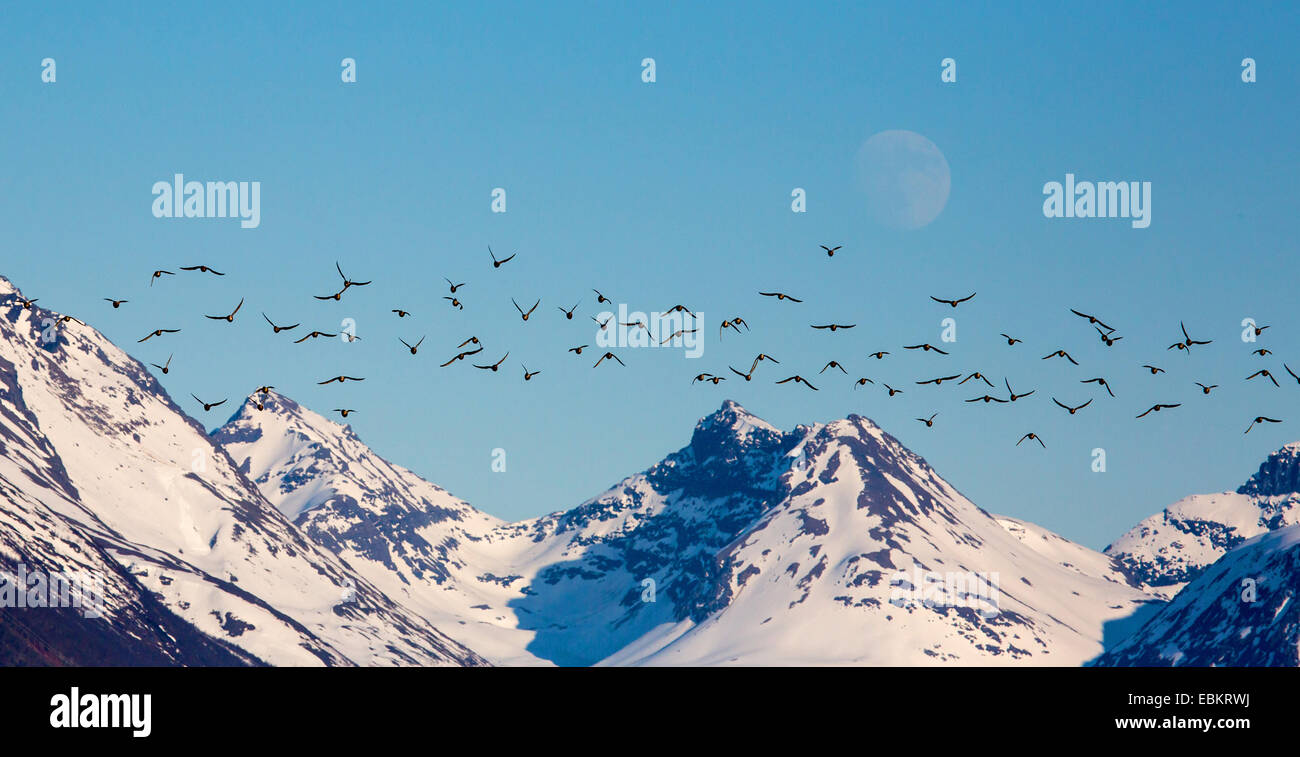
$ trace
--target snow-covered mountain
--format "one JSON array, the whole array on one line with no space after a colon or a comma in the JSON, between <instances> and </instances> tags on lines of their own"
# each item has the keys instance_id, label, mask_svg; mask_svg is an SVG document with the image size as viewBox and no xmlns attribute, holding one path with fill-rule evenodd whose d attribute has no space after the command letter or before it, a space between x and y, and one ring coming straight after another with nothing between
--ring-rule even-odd
<instances>
[{"instance_id":1,"label":"snow-covered mountain","mask_svg":"<svg viewBox=\"0 0 1300 757\"><path fill-rule=\"evenodd\" d=\"M1103 655L1095 664L1105 666L1300 666L1300 604L1296 596L1300 591L1300 525L1291 525L1252 537L1206 568L1136 633Z\"/></svg>"},{"instance_id":2,"label":"snow-covered mountain","mask_svg":"<svg viewBox=\"0 0 1300 757\"><path fill-rule=\"evenodd\" d=\"M730 401L698 423L688 446L571 510L513 524L501 523L374 454L348 429L273 393L263 400L264 411L247 404L215 438L283 513L389 593L434 619L452 636L496 662L586 664L836 663L1078 664L1101 653L1104 623L1131 615L1154 598L1131 585L1112 559L1027 523L993 516L966 500L919 458L863 417L781 432Z\"/></svg>"},{"instance_id":3,"label":"snow-covered mountain","mask_svg":"<svg viewBox=\"0 0 1300 757\"><path fill-rule=\"evenodd\" d=\"M392 599L280 515L195 421L186 416L145 368L90 327L37 306L25 307L15 286L0 279L0 568L56 571L93 570L109 577L107 615L97 620L40 609L0 609L0 639L29 658L40 655L40 627L49 626L54 638L136 639L104 660L294 664L483 664L483 658L444 635L424 617Z\"/></svg>"},{"instance_id":4,"label":"snow-covered mountain","mask_svg":"<svg viewBox=\"0 0 1300 757\"><path fill-rule=\"evenodd\" d=\"M1234 492L1188 496L1140 522L1104 550L1107 555L1114 557L1133 580L1171 597L1230 550L1263 533L1300 523L1300 442L1292 442L1270 455L1251 478Z\"/></svg>"}]
</instances>

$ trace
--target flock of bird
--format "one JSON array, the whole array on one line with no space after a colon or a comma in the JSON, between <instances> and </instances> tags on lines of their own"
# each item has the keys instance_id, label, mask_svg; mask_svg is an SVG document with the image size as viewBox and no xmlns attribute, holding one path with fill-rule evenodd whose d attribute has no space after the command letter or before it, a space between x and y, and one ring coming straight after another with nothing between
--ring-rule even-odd
<instances>
[{"instance_id":1,"label":"flock of bird","mask_svg":"<svg viewBox=\"0 0 1300 757\"><path fill-rule=\"evenodd\" d=\"M1006 393L1000 397L997 383L982 371L959 371L915 380L915 386L984 384L982 394L964 399L965 403L1004 404L1021 401L1037 393L1037 388L1017 393L1006 376L1000 381ZM476 335L461 341L441 368L466 360L476 369L498 373L511 354L507 351L491 363L476 357L486 349ZM697 373L690 382L717 385L733 377L753 382L762 363L782 364L769 353L759 352L745 371L728 364L732 376L709 372ZM1085 322L1108 349L1124 338L1112 327L1096 316L1070 308L1072 314ZM336 261L335 267L341 282L337 292L313 296L315 300L340 302L347 291L374 283L350 278ZM660 341L660 345L698 331L699 316L679 303L656 316L664 317L682 312L698 325L690 329L680 328ZM1213 339L1194 339L1180 321L1181 337L1165 349L1190 354L1193 349L1212 345ZM829 360L816 375L837 371L852 379L852 390L878 383L868 376L853 377L841 361ZM718 328L719 340L729 330L741 336L751 331L744 317L735 316L722 320ZM361 339L353 333L312 330L291 341L296 344L319 338ZM455 311L465 310L459 290L467 284L445 279L449 293L443 297ZM242 296L229 313L203 314L206 319L233 325L246 302ZM807 377L798 373L774 380L777 385L801 385L812 391L821 391ZM1053 396L1050 401L1073 417L1093 404L1095 397L1078 404L1064 402ZM524 323L534 317L542 302L540 297L526 308L512 297L511 303ZM929 297L936 303L955 309L976 299L976 292L959 298ZM276 323L263 311L262 318L276 335L297 330L303 323ZM1101 375L1081 379L1080 384L1096 386L1112 398L1116 396L1109 381ZM1137 415L1136 419L1181 407L1183 402L1157 402ZM928 343L902 345L903 350L949 356L949 351ZM811 329L833 333L855 328L857 323L810 323ZM1081 364L1064 349L1058 347L1041 356L1040 360L1064 360L1077 367ZM796 305L804 300L781 291L758 291L759 296ZM179 266L180 271L220 277L226 275L208 265ZM341 374L316 382L321 386L364 381L364 377ZM602 352L591 367L616 364L626 367L625 362L611 351ZM1245 381L1264 379L1280 388L1276 376L1266 367L1247 374ZM156 328L137 340L141 343L181 332L179 328ZM517 252L501 259L488 247L492 268L496 271L516 258ZM423 336L412 343L397 337L403 349L416 356L425 340ZM1278 418L1263 415L1255 416L1243 433L1248 433L1258 424L1283 422ZM190 395L207 412L226 403L228 398L212 401ZM1016 443L1016 447L1027 441L1047 447L1037 432L1028 430ZM261 400L274 386L261 386L250 396L259 410L264 408ZM166 276L177 276L174 271L159 269L151 272L149 288ZM622 328L651 330L643 318L628 322L617 321ZM568 307L556 306L565 319L572 321L581 301ZM1010 349L1024 344L1024 340L1006 333L999 333ZM608 314L604 320L590 316L601 332L609 328L615 317ZM878 384L891 398L906 392L883 381ZM592 289L597 306L614 304L598 289ZM1220 385L1193 381L1203 395L1208 395ZM881 361L893 354L887 349L869 353L866 358ZM521 364L523 381L530 381L541 373ZM938 412L915 419L929 428L935 425ZM150 363L165 375L171 371L172 354L162 364ZM1164 368L1148 363L1140 367L1154 376L1166 372ZM567 351L580 357L590 344L570 346ZM390 310L400 320L411 316L411 312L399 307ZM115 310L131 300L105 297ZM344 419L356 411L353 407L334 408ZM1250 354L1260 357L1272 355L1272 351L1261 346ZM1284 371L1299 385L1300 376L1284 363ZM843 246L820 246L832 258ZM1257 338L1270 326L1252 326ZM27 310L38 300L19 300ZM81 321L66 315L58 317L59 322Z\"/></svg>"}]
</instances>

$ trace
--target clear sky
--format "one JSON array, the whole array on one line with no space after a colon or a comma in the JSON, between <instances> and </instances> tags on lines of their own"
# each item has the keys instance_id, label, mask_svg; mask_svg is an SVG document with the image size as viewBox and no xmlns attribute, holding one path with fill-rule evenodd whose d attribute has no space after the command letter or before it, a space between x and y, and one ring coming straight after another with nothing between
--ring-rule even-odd
<instances>
[{"instance_id":1,"label":"clear sky","mask_svg":"<svg viewBox=\"0 0 1300 757\"><path fill-rule=\"evenodd\" d=\"M1094 548L1186 494L1236 488L1274 448L1300 437L1300 389L1281 364L1300 370L1296 188L1300 13L1294 4L1089 4L1085 9L1028 4L492 4L227 3L201 7L174 3L10 5L0 25L0 271L42 304L87 320L144 362L174 358L166 389L211 429L255 386L268 382L313 409L357 408L349 420L373 449L499 517L515 519L571 507L687 443L696 420L731 397L779 427L864 414L898 437L982 508L1035 521ZM897 231L876 222L855 159L867 138L886 130L911 130L934 142L951 168L951 194L941 215L923 228ZM689 360L680 349L615 349L627 365L593 368L595 288L646 313L681 303L702 314L703 356ZM261 181L261 227L243 230L235 220L153 218L151 186L179 172L191 179ZM1143 230L1117 219L1045 219L1042 186L1069 173L1081 179L1152 182L1152 224ZM978 370L1036 394L1013 405L965 404L988 387L917 387L915 380ZM490 361L511 352L501 373L438 366L470 334L483 338ZM902 344L941 343L941 319L959 323L950 357L901 351ZM361 341L290 343L308 329L335 330L351 317ZM205 262L228 276L184 275L148 286L151 270ZM1108 349L1068 307L1097 314L1125 338ZM336 259L351 277L375 281L332 303L311 298L337 290ZM779 358L746 384L726 369L746 366L760 350ZM1183 320L1194 338L1215 340L1189 355L1169 350ZM903 396L849 388L859 375L906 388ZM740 314L753 331L716 338L720 320ZM1253 345L1239 339L1245 317L1273 326ZM465 284L463 312L450 309L444 275ZM248 301L233 325L201 318L229 311L242 296ZM1277 371L1283 387L1243 379L1263 366ZM182 335L135 343L156 327L183 327ZM188 396L233 399L207 415ZM1157 401L1184 405L1137 421L1134 416ZM701 370L732 376L719 385L689 383ZM360 384L317 386L339 372L367 378ZM821 391L771 382L800 372ZM756 296L779 288L805 300L800 305ZM1071 417L1049 397L1094 404ZM979 295L955 311L928 298ZM57 83L41 83L41 59L55 58ZM342 58L356 59L357 83L340 81ZM956 59L957 82L941 83L941 59ZM1062 346L1082 365L1038 359ZM493 188L507 190L507 213L491 212ZM807 190L807 213L791 212L793 188ZM1242 58L1257 60L1257 82L1242 82ZM1093 473L1091 450L1107 450L1107 472ZM299 330L273 336L261 313ZM831 321L859 325L833 334L808 327ZM1241 433L1261 413L1286 421ZM510 303L542 304L526 324ZM494 271L486 247L517 259ZM656 82L643 83L641 61L655 58ZM833 358L853 375L815 374ZM1118 398L1080 380L1106 376ZM506 472L492 472L493 449L506 450ZM396 341L428 337L415 357ZM1014 445L1029 430L1049 446ZM543 372L525 385L520 364ZM1222 385L1205 398L1192 382ZM572 322L556 310L580 303ZM933 429L913 419L939 412ZM845 245L830 259L817 245ZM101 297L131 299L115 311Z\"/></svg>"}]
</instances>

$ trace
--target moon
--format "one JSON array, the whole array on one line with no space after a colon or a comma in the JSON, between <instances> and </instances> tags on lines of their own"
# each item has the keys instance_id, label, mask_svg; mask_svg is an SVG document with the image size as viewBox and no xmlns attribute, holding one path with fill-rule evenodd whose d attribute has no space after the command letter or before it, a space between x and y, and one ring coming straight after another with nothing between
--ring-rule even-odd
<instances>
[{"instance_id":1,"label":"moon","mask_svg":"<svg viewBox=\"0 0 1300 757\"><path fill-rule=\"evenodd\" d=\"M935 220L946 206L951 188L951 176L948 162L938 147L926 137L904 129L878 132L863 143L856 157L857 180L866 195L868 212L874 221L888 228L911 230L922 228Z\"/></svg>"}]
</instances>

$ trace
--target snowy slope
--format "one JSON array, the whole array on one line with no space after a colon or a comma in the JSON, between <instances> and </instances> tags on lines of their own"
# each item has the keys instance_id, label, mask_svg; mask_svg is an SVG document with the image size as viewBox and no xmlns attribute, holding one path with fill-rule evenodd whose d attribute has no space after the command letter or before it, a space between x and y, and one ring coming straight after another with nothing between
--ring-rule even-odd
<instances>
[{"instance_id":1,"label":"snowy slope","mask_svg":"<svg viewBox=\"0 0 1300 757\"><path fill-rule=\"evenodd\" d=\"M1106 666L1300 666L1300 606L1296 596L1300 591L1300 525L1291 525L1253 537L1227 553L1187 585L1168 605L1160 610L1138 632L1100 658L1096 664Z\"/></svg>"},{"instance_id":2,"label":"snowy slope","mask_svg":"<svg viewBox=\"0 0 1300 757\"><path fill-rule=\"evenodd\" d=\"M38 307L23 309L17 289L0 278L0 359L7 381L0 435L23 443L5 446L6 465L33 469L36 474L8 479L77 533L83 534L164 606L208 636L240 648L246 657L274 664L481 664L482 659L441 633L420 616L390 599L328 551L304 536L268 502L193 420L184 415L145 369L92 328L75 322L58 323L58 315ZM32 534L8 546L21 558L41 551ZM25 519L12 495L6 518L16 524ZM64 550L46 557L57 564L71 559ZM5 522L5 530L19 534L17 526Z\"/></svg>"},{"instance_id":3,"label":"snowy slope","mask_svg":"<svg viewBox=\"0 0 1300 757\"><path fill-rule=\"evenodd\" d=\"M1107 560L1079 546L1056 542L1043 531L1008 521L1006 525L965 499L922 460L864 417L854 417L808 429L797 450L799 463L782 476L783 498L718 554L707 614L658 628L623 652L610 656L606 664L1025 664L1076 665L1101 652L1102 624L1131 614L1152 598L1128 584ZM980 600L968 596L971 574L987 575L998 588Z\"/></svg>"},{"instance_id":4,"label":"snowy slope","mask_svg":"<svg viewBox=\"0 0 1300 757\"><path fill-rule=\"evenodd\" d=\"M1106 548L1105 553L1117 559L1129 577L1170 597L1226 553L1246 540L1272 530L1300 523L1300 441L1287 445L1270 455L1251 478L1234 492L1189 496L1142 521Z\"/></svg>"},{"instance_id":5,"label":"snowy slope","mask_svg":"<svg viewBox=\"0 0 1300 757\"><path fill-rule=\"evenodd\" d=\"M391 593L403 591L427 616L464 621L438 625L496 662L580 665L600 663L840 663L1077 664L1100 653L1103 623L1132 613L1153 598L1132 587L1111 559L1023 521L992 516L970 503L895 440L862 417L781 432L731 401L698 423L688 446L571 510L513 524L496 522L440 489L373 455L351 431L274 394L259 412L246 406L215 437L269 498L315 537ZM890 606L892 572L915 564L936 572L998 572L1000 613L988 619L965 607Z\"/></svg>"}]
</instances>

